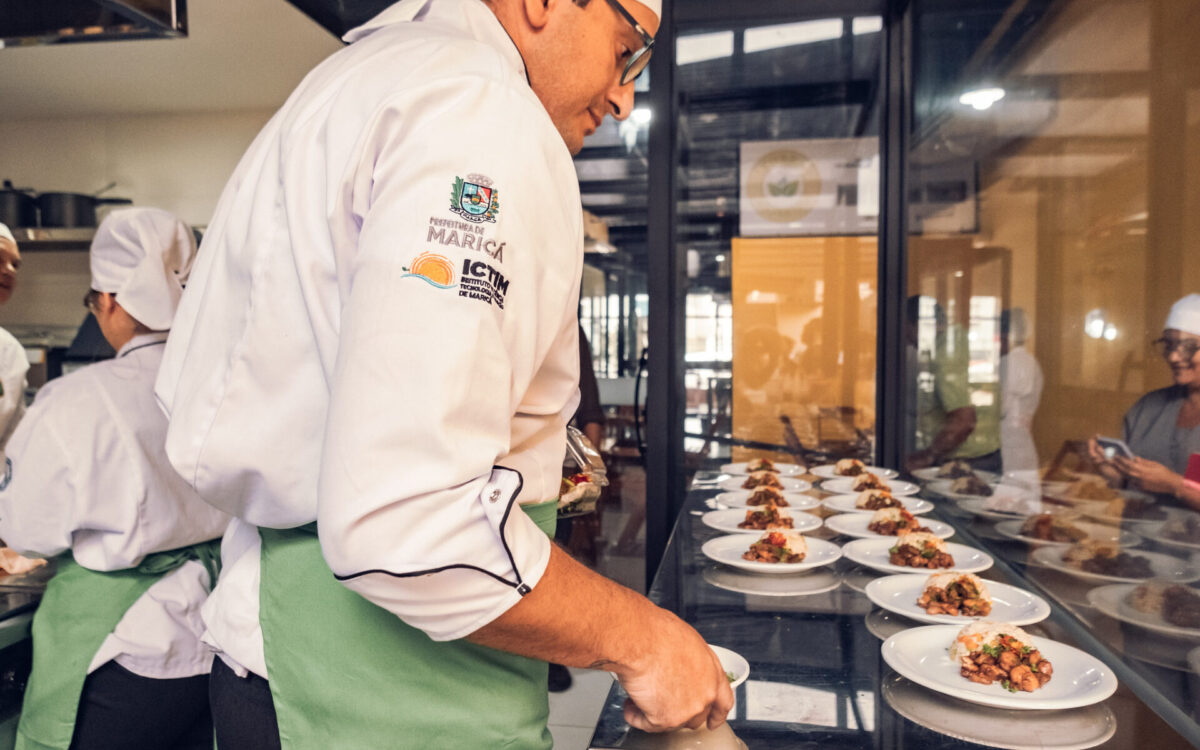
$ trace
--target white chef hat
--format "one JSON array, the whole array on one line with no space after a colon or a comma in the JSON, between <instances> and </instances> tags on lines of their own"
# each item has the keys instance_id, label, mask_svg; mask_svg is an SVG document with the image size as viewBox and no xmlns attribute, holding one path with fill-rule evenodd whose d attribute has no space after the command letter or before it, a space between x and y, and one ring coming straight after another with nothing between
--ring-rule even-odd
<instances>
[{"instance_id":1,"label":"white chef hat","mask_svg":"<svg viewBox=\"0 0 1200 750\"><path fill-rule=\"evenodd\" d=\"M1182 298L1173 305L1164 326L1165 329L1173 329L1200 336L1200 294L1193 293Z\"/></svg>"},{"instance_id":2,"label":"white chef hat","mask_svg":"<svg viewBox=\"0 0 1200 750\"><path fill-rule=\"evenodd\" d=\"M0 238L5 238L15 243L16 241L14 236L8 226L4 223L0 223Z\"/></svg>"},{"instance_id":3,"label":"white chef hat","mask_svg":"<svg viewBox=\"0 0 1200 750\"><path fill-rule=\"evenodd\" d=\"M661 19L662 15L662 0L637 0L648 8L655 14L657 18Z\"/></svg>"},{"instance_id":4,"label":"white chef hat","mask_svg":"<svg viewBox=\"0 0 1200 750\"><path fill-rule=\"evenodd\" d=\"M112 211L101 223L92 242L90 254L92 288L97 291L115 294L118 302L134 319L152 330L170 329L196 250L195 238L189 226L165 210L150 208L129 208Z\"/></svg>"}]
</instances>

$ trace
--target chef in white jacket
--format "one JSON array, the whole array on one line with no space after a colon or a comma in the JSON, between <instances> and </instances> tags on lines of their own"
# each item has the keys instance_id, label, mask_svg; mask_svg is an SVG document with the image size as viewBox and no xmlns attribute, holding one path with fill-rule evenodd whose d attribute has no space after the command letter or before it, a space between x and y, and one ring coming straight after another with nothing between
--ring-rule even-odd
<instances>
[{"instance_id":1,"label":"chef in white jacket","mask_svg":"<svg viewBox=\"0 0 1200 750\"><path fill-rule=\"evenodd\" d=\"M313 70L253 142L221 196L167 348L156 391L170 416L167 450L174 465L204 498L237 517L223 541L223 576L204 610L208 641L219 651L211 682L214 718L220 748L548 748L546 662L606 668L618 675L632 698L625 712L632 723L648 730L721 723L733 699L719 663L695 630L642 597L586 570L550 542L565 446L565 428L578 398L577 306L583 238L580 202L571 156L608 113L623 120L633 106L633 79L646 61L660 9L658 0L401 0L345 37L350 44Z\"/></svg>"},{"instance_id":2,"label":"chef in white jacket","mask_svg":"<svg viewBox=\"0 0 1200 750\"><path fill-rule=\"evenodd\" d=\"M170 326L196 249L190 228L170 214L157 209L133 208L111 212L98 229L91 248L92 289L87 302L117 356L52 381L42 388L8 445L9 473L0 492L0 536L20 552L61 557L33 622L33 668L18 730L17 748L210 748L213 740L206 690L213 656L201 641L200 610L216 574L218 539L228 524L228 516L200 499L170 466L165 456L166 418L155 402L153 388Z\"/></svg>"},{"instance_id":3,"label":"chef in white jacket","mask_svg":"<svg viewBox=\"0 0 1200 750\"><path fill-rule=\"evenodd\" d=\"M24 394L29 366L24 347L6 330L0 327L0 454L25 411ZM15 290L21 260L18 245L9 227L0 222L0 306L6 304Z\"/></svg>"}]
</instances>

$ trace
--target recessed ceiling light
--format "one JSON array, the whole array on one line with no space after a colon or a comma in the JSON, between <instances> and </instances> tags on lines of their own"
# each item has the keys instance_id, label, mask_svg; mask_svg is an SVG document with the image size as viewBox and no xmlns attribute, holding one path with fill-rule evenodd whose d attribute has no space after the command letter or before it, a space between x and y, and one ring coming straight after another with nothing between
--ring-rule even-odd
<instances>
[{"instance_id":1,"label":"recessed ceiling light","mask_svg":"<svg viewBox=\"0 0 1200 750\"><path fill-rule=\"evenodd\" d=\"M989 108L1004 97L1006 93L1004 89L996 87L987 87L967 91L960 95L959 100L960 103L981 111Z\"/></svg>"}]
</instances>

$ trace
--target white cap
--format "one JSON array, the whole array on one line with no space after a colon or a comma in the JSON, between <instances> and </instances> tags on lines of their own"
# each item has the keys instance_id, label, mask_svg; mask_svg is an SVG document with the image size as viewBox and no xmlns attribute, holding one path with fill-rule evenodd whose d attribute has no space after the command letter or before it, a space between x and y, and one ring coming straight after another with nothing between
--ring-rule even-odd
<instances>
[{"instance_id":1,"label":"white cap","mask_svg":"<svg viewBox=\"0 0 1200 750\"><path fill-rule=\"evenodd\" d=\"M638 0L655 14L655 16L661 20L662 14L662 0Z\"/></svg>"},{"instance_id":2,"label":"white cap","mask_svg":"<svg viewBox=\"0 0 1200 750\"><path fill-rule=\"evenodd\" d=\"M1177 301L1171 309L1164 326L1165 329L1174 329L1195 335L1200 336L1200 294L1190 294Z\"/></svg>"},{"instance_id":3,"label":"white cap","mask_svg":"<svg viewBox=\"0 0 1200 750\"><path fill-rule=\"evenodd\" d=\"M14 236L8 226L4 223L0 223L0 238L5 238L15 243L16 241Z\"/></svg>"},{"instance_id":4,"label":"white cap","mask_svg":"<svg viewBox=\"0 0 1200 750\"><path fill-rule=\"evenodd\" d=\"M91 285L96 291L116 294L118 302L134 319L152 330L170 329L196 250L194 235L188 225L164 210L151 208L130 208L112 211L101 223L91 244L90 259L92 278Z\"/></svg>"}]
</instances>

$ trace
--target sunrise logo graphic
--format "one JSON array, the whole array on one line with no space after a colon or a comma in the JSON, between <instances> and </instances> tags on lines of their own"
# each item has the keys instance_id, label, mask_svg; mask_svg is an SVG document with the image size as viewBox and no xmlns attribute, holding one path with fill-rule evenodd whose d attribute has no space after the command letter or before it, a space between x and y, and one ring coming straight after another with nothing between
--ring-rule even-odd
<instances>
[{"instance_id":1,"label":"sunrise logo graphic","mask_svg":"<svg viewBox=\"0 0 1200 750\"><path fill-rule=\"evenodd\" d=\"M402 269L406 272L402 278L414 277L422 280L437 288L444 289L449 289L456 286L454 279L454 267L450 260L444 256L429 252L424 252L414 258L409 267Z\"/></svg>"}]
</instances>

